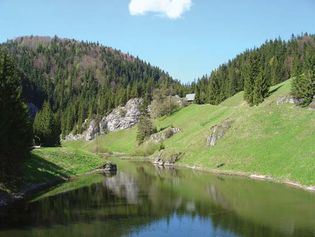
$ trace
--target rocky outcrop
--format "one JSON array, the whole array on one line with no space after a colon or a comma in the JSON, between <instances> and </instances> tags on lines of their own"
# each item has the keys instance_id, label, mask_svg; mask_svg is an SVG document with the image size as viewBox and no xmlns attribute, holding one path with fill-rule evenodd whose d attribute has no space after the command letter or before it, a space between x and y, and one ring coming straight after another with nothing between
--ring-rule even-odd
<instances>
[{"instance_id":1,"label":"rocky outcrop","mask_svg":"<svg viewBox=\"0 0 315 237\"><path fill-rule=\"evenodd\" d=\"M66 135L64 140L67 141L75 141L80 140L84 138L84 135L83 134L79 134L73 135L75 134L71 133L67 135Z\"/></svg>"},{"instance_id":2,"label":"rocky outcrop","mask_svg":"<svg viewBox=\"0 0 315 237\"><path fill-rule=\"evenodd\" d=\"M313 101L310 103L309 108L313 110L315 110L315 94L313 97Z\"/></svg>"},{"instance_id":3,"label":"rocky outcrop","mask_svg":"<svg viewBox=\"0 0 315 237\"><path fill-rule=\"evenodd\" d=\"M298 104L296 105L303 103L303 99L296 98L292 96L288 95L284 96L281 96L277 99L276 104L279 105L290 103L291 104Z\"/></svg>"},{"instance_id":4,"label":"rocky outcrop","mask_svg":"<svg viewBox=\"0 0 315 237\"><path fill-rule=\"evenodd\" d=\"M117 171L117 165L109 161L110 162L107 162L99 168L95 170L96 172L109 173L116 173Z\"/></svg>"},{"instance_id":5,"label":"rocky outcrop","mask_svg":"<svg viewBox=\"0 0 315 237\"><path fill-rule=\"evenodd\" d=\"M126 129L131 127L138 123L140 116L140 107L142 103L143 100L140 98L136 98L128 101L124 107L119 106L115 109L107 116L102 119L100 123L100 133L102 134L118 130Z\"/></svg>"},{"instance_id":6,"label":"rocky outcrop","mask_svg":"<svg viewBox=\"0 0 315 237\"><path fill-rule=\"evenodd\" d=\"M179 160L182 153L179 153L165 154L163 151L158 153L153 162L153 164L162 167L171 167L175 165L176 161L178 161Z\"/></svg>"},{"instance_id":7,"label":"rocky outcrop","mask_svg":"<svg viewBox=\"0 0 315 237\"><path fill-rule=\"evenodd\" d=\"M231 126L233 122L233 121L228 119L219 124L212 127L211 128L211 134L208 138L207 136L207 145L211 147L212 146L216 145L217 141L221 139L224 136L228 129L230 129Z\"/></svg>"},{"instance_id":8,"label":"rocky outcrop","mask_svg":"<svg viewBox=\"0 0 315 237\"><path fill-rule=\"evenodd\" d=\"M151 135L147 142L158 143L159 143L167 139L180 132L181 132L181 129L177 128L167 128L163 130L162 131Z\"/></svg>"},{"instance_id":9,"label":"rocky outcrop","mask_svg":"<svg viewBox=\"0 0 315 237\"><path fill-rule=\"evenodd\" d=\"M99 125L94 118L90 123L87 130L83 133L85 140L88 141L92 140L99 134L100 130Z\"/></svg>"},{"instance_id":10,"label":"rocky outcrop","mask_svg":"<svg viewBox=\"0 0 315 237\"><path fill-rule=\"evenodd\" d=\"M133 126L138 123L140 116L140 107L143 100L140 98L135 98L128 101L125 106L120 106L115 109L108 115L104 117L98 122L100 120L93 119L88 123L87 119L83 124L81 128L86 129L82 134L75 135L71 133L65 137L65 140L77 140L84 139L87 141L93 140L99 134L104 134L106 133L129 128Z\"/></svg>"},{"instance_id":11,"label":"rocky outcrop","mask_svg":"<svg viewBox=\"0 0 315 237\"><path fill-rule=\"evenodd\" d=\"M301 98L296 98L292 96L288 95L284 96L280 96L277 100L276 102L278 106L279 105L280 105L288 103L292 104L299 105L303 104L304 100ZM315 94L313 97L313 100L308 106L309 109L315 110Z\"/></svg>"}]
</instances>

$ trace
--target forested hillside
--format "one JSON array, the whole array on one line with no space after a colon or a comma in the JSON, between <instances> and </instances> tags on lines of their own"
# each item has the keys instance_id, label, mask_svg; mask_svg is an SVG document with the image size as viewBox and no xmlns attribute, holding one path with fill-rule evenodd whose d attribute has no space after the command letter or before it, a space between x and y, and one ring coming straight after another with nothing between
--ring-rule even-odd
<instances>
[{"instance_id":1,"label":"forested hillside","mask_svg":"<svg viewBox=\"0 0 315 237\"><path fill-rule=\"evenodd\" d=\"M313 70L315 63L315 35L305 34L297 37L293 35L289 41L278 39L266 41L261 47L245 51L228 62L222 65L211 73L210 76L206 75L193 84L196 94L197 103L206 103L217 104L241 91L245 90L245 98L250 105L259 104L267 96L269 87L284 81L292 77L299 76L303 73L307 75L309 70ZM315 80L312 74L308 80ZM303 80L303 77L296 79ZM305 87L311 87L309 85Z\"/></svg>"},{"instance_id":2,"label":"forested hillside","mask_svg":"<svg viewBox=\"0 0 315 237\"><path fill-rule=\"evenodd\" d=\"M31 36L18 38L0 45L11 55L22 78L23 94L27 102L31 104L30 108L36 111L42 108L45 101L47 106L46 111L50 111L54 117L54 121L49 129L61 131L63 136L71 133L81 133L84 129L82 125L86 119L104 116L118 106L126 103L130 98L141 97L148 103L152 100L154 90L158 91L165 95L178 95L182 96L193 91L196 93L196 103L202 104L206 103L217 104L239 92L244 90L244 99L251 105L258 105L268 96L270 87L288 79L294 76L292 93L295 97L303 98L305 104L312 101L315 90L315 65L315 36L306 34L297 37L293 36L288 42L278 39L266 41L261 47L246 51L215 70L209 76L205 76L189 85L184 85L173 79L165 72L135 57L96 43L82 42L67 39ZM39 124L40 130L47 125ZM45 117L44 113L40 114Z\"/></svg>"},{"instance_id":3,"label":"forested hillside","mask_svg":"<svg viewBox=\"0 0 315 237\"><path fill-rule=\"evenodd\" d=\"M62 134L65 135L71 132L77 133L81 132L82 124L86 118L90 118L99 115L104 115L119 105L124 104L128 99L136 97L143 97L150 101L154 88L172 89L172 94L183 94L184 87L177 81L173 80L167 73L137 58L108 47L105 47L97 43L81 42L66 39L43 37L21 37L3 44L0 46L9 52L23 76L23 93L28 103L34 104L37 108L41 108L45 100L48 101L51 108L60 122L61 126Z\"/></svg>"}]
</instances>

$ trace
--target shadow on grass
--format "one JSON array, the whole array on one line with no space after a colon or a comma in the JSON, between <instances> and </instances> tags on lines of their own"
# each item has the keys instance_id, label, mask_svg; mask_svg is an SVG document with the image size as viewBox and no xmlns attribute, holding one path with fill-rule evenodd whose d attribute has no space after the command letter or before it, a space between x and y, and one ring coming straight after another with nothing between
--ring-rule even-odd
<instances>
[{"instance_id":1,"label":"shadow on grass","mask_svg":"<svg viewBox=\"0 0 315 237\"><path fill-rule=\"evenodd\" d=\"M269 90L269 95L267 96L270 96L281 88L283 85L281 85L277 87L270 91Z\"/></svg>"},{"instance_id":2,"label":"shadow on grass","mask_svg":"<svg viewBox=\"0 0 315 237\"><path fill-rule=\"evenodd\" d=\"M30 157L20 164L17 164L15 170L9 172L4 180L0 181L6 186L6 188L12 192L19 192L29 186L41 184L49 182L56 182L66 180L69 176L66 171L62 168L53 163L46 160L37 155L31 154Z\"/></svg>"}]
</instances>

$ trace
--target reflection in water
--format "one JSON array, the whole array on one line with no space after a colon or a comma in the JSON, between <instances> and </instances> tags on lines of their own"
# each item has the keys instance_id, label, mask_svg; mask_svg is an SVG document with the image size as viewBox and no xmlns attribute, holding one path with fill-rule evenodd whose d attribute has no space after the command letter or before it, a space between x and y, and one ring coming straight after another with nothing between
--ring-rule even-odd
<instances>
[{"instance_id":1,"label":"reflection in water","mask_svg":"<svg viewBox=\"0 0 315 237\"><path fill-rule=\"evenodd\" d=\"M215 204L222 207L222 208L229 209L228 206L228 202L224 200L226 199L224 197L216 187L215 185L211 184L208 187L208 191L210 198L214 204Z\"/></svg>"},{"instance_id":2,"label":"reflection in water","mask_svg":"<svg viewBox=\"0 0 315 237\"><path fill-rule=\"evenodd\" d=\"M184 169L161 170L148 164L123 161L119 165L119 171L115 176L105 177L100 175L83 177L75 181L56 187L37 199L33 202L23 203L0 214L0 236L167 236L218 236L229 237L242 236L246 237L287 236L315 236L315 195L299 190L291 189L281 185L230 177L218 177L207 173L195 172Z\"/></svg>"},{"instance_id":3,"label":"reflection in water","mask_svg":"<svg viewBox=\"0 0 315 237\"><path fill-rule=\"evenodd\" d=\"M138 196L139 189L136 182L135 178L125 173L121 172L117 175L106 179L105 178L103 183L105 187L106 187L111 191L117 196L126 198L127 203L130 204L137 204L139 203Z\"/></svg>"}]
</instances>

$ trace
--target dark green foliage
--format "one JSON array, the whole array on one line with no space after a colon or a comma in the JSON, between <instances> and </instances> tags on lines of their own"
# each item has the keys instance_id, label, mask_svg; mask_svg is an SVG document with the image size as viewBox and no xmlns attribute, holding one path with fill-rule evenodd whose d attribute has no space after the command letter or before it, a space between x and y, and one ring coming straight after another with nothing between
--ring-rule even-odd
<instances>
[{"instance_id":1,"label":"dark green foliage","mask_svg":"<svg viewBox=\"0 0 315 237\"><path fill-rule=\"evenodd\" d=\"M21 91L19 75L12 60L8 55L8 54L0 50L0 167L1 177L4 173L4 170L9 166L17 165L16 161L20 160L27 155L31 148L32 144L32 133L31 124L29 120L28 109L21 99Z\"/></svg>"},{"instance_id":2,"label":"dark green foliage","mask_svg":"<svg viewBox=\"0 0 315 237\"><path fill-rule=\"evenodd\" d=\"M127 102L130 98L141 97L146 97L146 100L151 100L153 89L158 88L173 88L173 93L183 95L185 88L179 82L174 80L165 72L137 58L114 49L102 46L96 43L80 42L73 40L55 38L35 37L21 37L13 41L9 41L1 46L7 48L17 63L18 67L26 76L23 80L23 90L25 98L34 104L39 108L45 100L50 102L52 110L60 115L61 127L63 137L71 132L76 133L82 132L82 124L87 118L91 118L97 115L102 116L107 114L114 108Z\"/></svg>"},{"instance_id":3,"label":"dark green foliage","mask_svg":"<svg viewBox=\"0 0 315 237\"><path fill-rule=\"evenodd\" d=\"M164 88L162 89L158 89L154 90L152 103L150 105L150 114L152 118L157 118L165 115L169 115L176 111L180 106L177 100L177 99L172 92L173 90L169 88L170 89L166 89Z\"/></svg>"},{"instance_id":4,"label":"dark green foliage","mask_svg":"<svg viewBox=\"0 0 315 237\"><path fill-rule=\"evenodd\" d=\"M302 105L306 106L311 103L315 94L315 82L314 78L312 78L310 73L306 74L304 74L296 76L293 81L292 84L292 95L297 98L303 99Z\"/></svg>"},{"instance_id":5,"label":"dark green foliage","mask_svg":"<svg viewBox=\"0 0 315 237\"><path fill-rule=\"evenodd\" d=\"M197 104L201 104L203 100L202 100L200 92L200 88L197 86L195 86L195 91L194 89L195 97L195 103Z\"/></svg>"},{"instance_id":6,"label":"dark green foliage","mask_svg":"<svg viewBox=\"0 0 315 237\"><path fill-rule=\"evenodd\" d=\"M139 122L137 126L137 139L138 145L141 145L147 137L148 138L154 132L154 128L152 122L148 113L146 110L143 110Z\"/></svg>"},{"instance_id":7,"label":"dark green foliage","mask_svg":"<svg viewBox=\"0 0 315 237\"><path fill-rule=\"evenodd\" d=\"M195 88L197 103L205 103L218 104L227 98L232 96L238 92L244 90L244 96L250 105L256 105L262 102L264 98L268 95L267 89L271 86L284 81L295 75L300 75L305 69L305 65L308 65L311 57L310 55L314 55L315 43L315 35L304 34L298 37L294 36L287 42L280 39L270 40L257 49L249 50L246 51L227 63L222 65L211 73L210 76L204 76L196 82L192 84L192 88ZM311 93L307 93L308 97Z\"/></svg>"},{"instance_id":8,"label":"dark green foliage","mask_svg":"<svg viewBox=\"0 0 315 237\"><path fill-rule=\"evenodd\" d=\"M33 130L36 143L43 146L56 146L60 145L60 125L58 115L53 113L48 102L45 102L41 110L36 114L33 125Z\"/></svg>"},{"instance_id":9,"label":"dark green foliage","mask_svg":"<svg viewBox=\"0 0 315 237\"><path fill-rule=\"evenodd\" d=\"M252 54L249 61L246 65L246 68L244 68L243 76L244 82L244 99L251 105L253 105L253 99L254 85L255 79L259 72L260 71L257 71L258 67L257 56L256 54Z\"/></svg>"},{"instance_id":10,"label":"dark green foliage","mask_svg":"<svg viewBox=\"0 0 315 237\"><path fill-rule=\"evenodd\" d=\"M165 145L162 143L160 143L159 150L160 151L165 149Z\"/></svg>"},{"instance_id":11,"label":"dark green foliage","mask_svg":"<svg viewBox=\"0 0 315 237\"><path fill-rule=\"evenodd\" d=\"M295 78L293 79L292 86L292 94L293 96L298 98L303 99L302 105L306 106L311 103L315 94L315 49L310 49L312 50L309 50L305 57L305 59L306 63L305 63L303 68L300 66L296 72Z\"/></svg>"},{"instance_id":12,"label":"dark green foliage","mask_svg":"<svg viewBox=\"0 0 315 237\"><path fill-rule=\"evenodd\" d=\"M269 92L269 87L270 89L269 82L266 76L263 75L262 70L258 75L255 80L254 86L253 97L253 104L256 105L257 105L263 102L266 97L268 96Z\"/></svg>"},{"instance_id":13,"label":"dark green foliage","mask_svg":"<svg viewBox=\"0 0 315 237\"><path fill-rule=\"evenodd\" d=\"M264 75L263 67L261 66L263 61L263 60L258 58L259 55L257 53L253 53L250 57L249 63L248 63L246 68L244 70L244 75L243 73L244 81L244 98L248 103L250 105L257 105L262 102L263 102L264 98L268 95L269 89L269 82L266 75Z\"/></svg>"}]
</instances>

